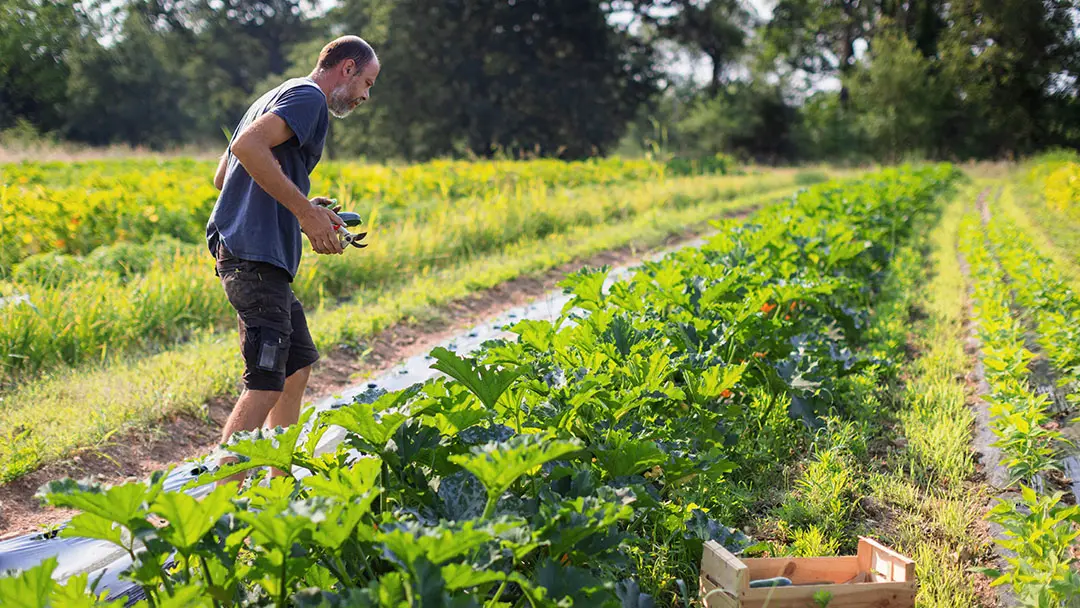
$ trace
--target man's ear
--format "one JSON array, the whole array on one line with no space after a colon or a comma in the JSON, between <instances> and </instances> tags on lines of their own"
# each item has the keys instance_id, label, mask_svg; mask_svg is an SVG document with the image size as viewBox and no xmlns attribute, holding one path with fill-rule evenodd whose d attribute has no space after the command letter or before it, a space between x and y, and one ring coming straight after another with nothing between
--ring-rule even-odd
<instances>
[{"instance_id":1,"label":"man's ear","mask_svg":"<svg viewBox=\"0 0 1080 608\"><path fill-rule=\"evenodd\" d=\"M356 62L351 59L347 59L343 60L344 74L350 77L356 69Z\"/></svg>"}]
</instances>

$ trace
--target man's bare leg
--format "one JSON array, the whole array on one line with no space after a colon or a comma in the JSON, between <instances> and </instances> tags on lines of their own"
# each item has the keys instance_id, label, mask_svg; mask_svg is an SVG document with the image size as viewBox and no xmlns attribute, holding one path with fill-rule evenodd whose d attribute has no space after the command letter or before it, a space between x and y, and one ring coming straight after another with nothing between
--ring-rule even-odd
<instances>
[{"instance_id":1,"label":"man's bare leg","mask_svg":"<svg viewBox=\"0 0 1080 608\"><path fill-rule=\"evenodd\" d=\"M221 443L226 443L233 434L240 431L253 430L259 428L264 420L283 394L278 391L245 390L239 399L224 426ZM235 481L241 484L247 476L247 472L242 472L217 482L219 486ZM220 466L237 462L236 457L224 457L219 462Z\"/></svg>"},{"instance_id":2,"label":"man's bare leg","mask_svg":"<svg viewBox=\"0 0 1080 608\"><path fill-rule=\"evenodd\" d=\"M284 390L266 418L266 426L271 429L278 426L286 428L297 423L304 395L310 375L311 366L296 371L286 379ZM273 467L271 476L283 476L285 473Z\"/></svg>"}]
</instances>

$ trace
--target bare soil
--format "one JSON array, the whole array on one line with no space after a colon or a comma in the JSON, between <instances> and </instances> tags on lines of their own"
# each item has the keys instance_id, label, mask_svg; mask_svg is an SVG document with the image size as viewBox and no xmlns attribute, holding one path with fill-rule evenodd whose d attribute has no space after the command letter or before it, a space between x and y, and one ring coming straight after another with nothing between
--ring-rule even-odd
<instances>
[{"instance_id":1,"label":"bare soil","mask_svg":"<svg viewBox=\"0 0 1080 608\"><path fill-rule=\"evenodd\" d=\"M234 398L218 395L207 402L203 416L179 414L161 421L153 427L113 438L104 445L86 449L61 462L54 463L0 487L0 540L35 532L68 521L76 512L42 505L34 495L42 485L60 478L91 479L110 485L145 478L156 470L162 470L208 453L218 446L222 427L232 409ZM339 346L328 352L315 364L305 397L308 402L337 394L358 382L360 378L384 372L403 359L428 351L446 338L509 309L523 305L553 290L564 276L585 267L630 265L640 261L649 252L633 246L626 246L558 266L542 273L518 277L435 308L426 320L398 322L361 344ZM691 239L701 234L703 229L694 227L666 239L658 249ZM732 216L746 216L752 210L744 210Z\"/></svg>"}]
</instances>

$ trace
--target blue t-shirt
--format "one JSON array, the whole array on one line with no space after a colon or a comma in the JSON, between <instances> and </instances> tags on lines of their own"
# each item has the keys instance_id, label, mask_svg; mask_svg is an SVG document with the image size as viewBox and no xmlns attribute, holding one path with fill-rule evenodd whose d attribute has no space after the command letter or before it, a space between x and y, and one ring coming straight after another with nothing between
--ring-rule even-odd
<instances>
[{"instance_id":1,"label":"blue t-shirt","mask_svg":"<svg viewBox=\"0 0 1080 608\"><path fill-rule=\"evenodd\" d=\"M256 183L237 159L230 152L222 190L207 224L207 244L212 254L216 253L218 243L222 242L235 257L246 260L266 262L283 268L295 278L302 252L302 235L299 222L292 212L269 195ZM259 117L268 112L278 115L288 124L295 135L290 140L273 148L272 153L287 176L306 197L310 190L310 175L321 158L329 121L326 96L309 77L289 80L265 94L252 104L234 131L234 138Z\"/></svg>"}]
</instances>

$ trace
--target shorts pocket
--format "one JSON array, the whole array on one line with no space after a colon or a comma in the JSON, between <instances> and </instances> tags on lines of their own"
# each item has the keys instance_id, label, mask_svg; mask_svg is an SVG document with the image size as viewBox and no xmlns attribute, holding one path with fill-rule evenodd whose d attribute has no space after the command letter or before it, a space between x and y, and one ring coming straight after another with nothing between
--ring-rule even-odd
<instances>
[{"instance_id":1,"label":"shorts pocket","mask_svg":"<svg viewBox=\"0 0 1080 608\"><path fill-rule=\"evenodd\" d=\"M249 368L265 372L283 372L287 358L288 345L282 333L275 329L267 327L247 327L243 346L245 359Z\"/></svg>"},{"instance_id":2,"label":"shorts pocket","mask_svg":"<svg viewBox=\"0 0 1080 608\"><path fill-rule=\"evenodd\" d=\"M267 288L260 279L257 273L251 272L241 268L229 270L222 270L220 274L222 284L228 299L233 308L242 314L262 311L269 303Z\"/></svg>"}]
</instances>

